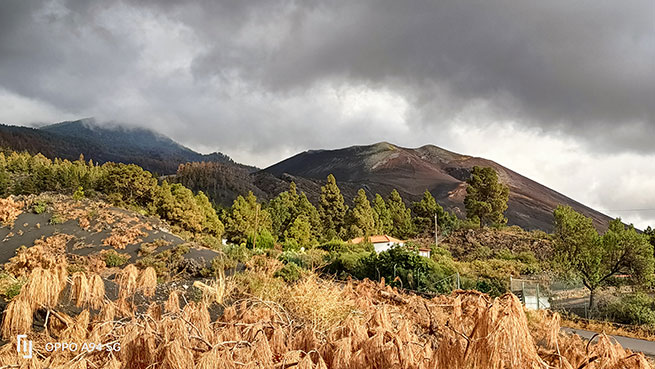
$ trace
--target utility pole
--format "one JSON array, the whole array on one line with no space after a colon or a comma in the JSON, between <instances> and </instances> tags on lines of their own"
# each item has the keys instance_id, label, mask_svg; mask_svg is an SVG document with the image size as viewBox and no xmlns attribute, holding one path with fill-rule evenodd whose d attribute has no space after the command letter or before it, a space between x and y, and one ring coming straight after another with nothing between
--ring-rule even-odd
<instances>
[{"instance_id":1,"label":"utility pole","mask_svg":"<svg viewBox=\"0 0 655 369\"><path fill-rule=\"evenodd\" d=\"M436 212L434 217L435 229L435 246L438 247L438 222L437 215Z\"/></svg>"}]
</instances>

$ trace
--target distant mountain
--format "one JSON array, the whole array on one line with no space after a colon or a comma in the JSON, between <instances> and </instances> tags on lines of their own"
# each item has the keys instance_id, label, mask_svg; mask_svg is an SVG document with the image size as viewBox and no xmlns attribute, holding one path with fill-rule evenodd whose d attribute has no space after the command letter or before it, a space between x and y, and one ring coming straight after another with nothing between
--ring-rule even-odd
<instances>
[{"instance_id":1,"label":"distant mountain","mask_svg":"<svg viewBox=\"0 0 655 369\"><path fill-rule=\"evenodd\" d=\"M150 171L160 174L172 174L176 172L179 164L204 161L225 163L232 165L238 165L226 155L221 153L215 153L203 155L175 142L169 138L147 129L139 128L129 128L118 126L108 128L97 125L93 118L59 123L42 127L37 129L24 127L0 125L0 147L21 151L25 150L33 154L40 153L51 158L58 157L73 160L83 154L86 159L91 159L101 164L107 161L137 164ZM255 168L247 167L250 171Z\"/></svg>"},{"instance_id":2,"label":"distant mountain","mask_svg":"<svg viewBox=\"0 0 655 369\"><path fill-rule=\"evenodd\" d=\"M334 174L340 186L365 188L369 194L375 193L388 194L391 188L396 188L406 200L418 200L426 189L434 195L438 202L461 216L465 215L463 201L466 194L466 181L473 166L493 167L499 174L500 179L510 187L510 197L506 214L510 225L518 225L526 229L538 229L549 231L553 228L553 210L560 204L565 204L593 219L598 228L606 228L609 217L494 162L486 159L457 154L432 145L428 145L414 149L400 147L386 142L367 146L356 146L335 150L314 150L301 153L267 168L263 171L272 174L279 179L287 175L324 180L330 173Z\"/></svg>"},{"instance_id":3,"label":"distant mountain","mask_svg":"<svg viewBox=\"0 0 655 369\"><path fill-rule=\"evenodd\" d=\"M334 174L345 198L350 202L359 188L363 188L372 199L376 192L386 196L396 188L407 202L418 200L427 188L441 204L461 217L465 215L463 203L466 192L466 181L473 166L489 166L497 170L501 180L510 186L509 208L506 213L510 223L529 229L553 230L552 212L557 205L566 204L592 218L599 229L606 228L609 217L523 176L490 160L458 154L430 145L414 149L400 147L386 142L365 146L356 146L335 150L314 150L303 152L260 171L256 168L236 163L226 155L219 153L203 155L179 144L167 137L146 129L118 127L100 127L91 119L49 125L38 129L23 127L0 125L0 148L6 148L74 160L82 153L86 159L101 163L110 161L136 164L152 172L165 175L167 180L181 183L195 191L202 190L216 203L229 207L237 196L252 191L259 199L267 200L286 190L292 181L314 202L318 201L321 186L329 174Z\"/></svg>"}]
</instances>

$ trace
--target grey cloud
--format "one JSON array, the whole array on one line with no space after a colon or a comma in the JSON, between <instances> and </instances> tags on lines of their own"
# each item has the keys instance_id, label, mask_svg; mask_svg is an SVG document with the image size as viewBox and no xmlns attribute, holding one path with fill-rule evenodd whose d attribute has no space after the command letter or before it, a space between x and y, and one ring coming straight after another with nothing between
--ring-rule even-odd
<instances>
[{"instance_id":1,"label":"grey cloud","mask_svg":"<svg viewBox=\"0 0 655 369\"><path fill-rule=\"evenodd\" d=\"M208 84L217 86L212 97L223 102L245 92L260 91L274 95L273 100L302 95L319 83L362 84L375 88L389 88L401 94L412 106L410 126L445 125L473 104L482 103L490 108L480 116L470 116L470 124L485 124L486 119L515 121L527 126L540 127L547 132L583 137L594 147L602 150L654 152L651 138L655 133L655 4L648 0L629 0L621 3L588 1L517 2L506 0L468 1L362 1L354 2L271 0L243 1L171 1L91 2L77 0L40 2L20 0L4 2L0 20L0 86L21 95L39 99L67 111L90 114L124 90L135 90L152 110L166 108L182 122L194 104L176 97L183 93L202 98ZM153 77L144 77L139 65L146 41L139 38L145 24L130 24L144 19L176 23L187 27L201 44L188 71L194 78L179 89ZM213 119L201 115L196 124L215 124ZM237 91L219 87L239 85ZM232 128L229 121L217 123Z\"/></svg>"}]
</instances>

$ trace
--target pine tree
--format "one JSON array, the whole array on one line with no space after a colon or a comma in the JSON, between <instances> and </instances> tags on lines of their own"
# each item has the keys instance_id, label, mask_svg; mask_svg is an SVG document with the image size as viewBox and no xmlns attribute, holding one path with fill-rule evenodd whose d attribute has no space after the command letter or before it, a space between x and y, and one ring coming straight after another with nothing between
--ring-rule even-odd
<instances>
[{"instance_id":1,"label":"pine tree","mask_svg":"<svg viewBox=\"0 0 655 369\"><path fill-rule=\"evenodd\" d=\"M363 189L359 189L357 195L353 201L353 206L348 213L347 222L348 234L349 238L352 238L372 235L375 231L375 216L365 192Z\"/></svg>"},{"instance_id":2,"label":"pine tree","mask_svg":"<svg viewBox=\"0 0 655 369\"><path fill-rule=\"evenodd\" d=\"M392 235L401 238L408 238L413 235L413 231L411 214L411 210L407 209L403 200L398 191L394 189L391 193L387 201L387 205L392 221Z\"/></svg>"},{"instance_id":3,"label":"pine tree","mask_svg":"<svg viewBox=\"0 0 655 369\"><path fill-rule=\"evenodd\" d=\"M478 222L480 227L489 224L505 224L508 220L504 217L504 213L507 208L507 203L509 195L509 187L499 182L497 172L492 168L475 166L471 172L471 176L467 181L467 194L464 201L467 213L467 218L473 221Z\"/></svg>"},{"instance_id":4,"label":"pine tree","mask_svg":"<svg viewBox=\"0 0 655 369\"><path fill-rule=\"evenodd\" d=\"M291 225L298 215L297 204L300 198L297 194L296 186L294 182L291 182L289 190L281 193L270 201L267 210L271 216L272 224L272 232L279 240L283 240L285 232Z\"/></svg>"},{"instance_id":5,"label":"pine tree","mask_svg":"<svg viewBox=\"0 0 655 369\"><path fill-rule=\"evenodd\" d=\"M224 232L224 226L220 220L215 210L211 204L207 196L203 192L199 192L195 197L195 201L198 206L199 210L204 216L204 218L201 224L204 233L208 233L220 239Z\"/></svg>"},{"instance_id":6,"label":"pine tree","mask_svg":"<svg viewBox=\"0 0 655 369\"><path fill-rule=\"evenodd\" d=\"M9 174L3 169L5 168L0 168L0 197L5 195L9 193L9 189L10 179Z\"/></svg>"},{"instance_id":7,"label":"pine tree","mask_svg":"<svg viewBox=\"0 0 655 369\"><path fill-rule=\"evenodd\" d=\"M319 213L326 239L331 239L337 237L343 237L345 232L345 217L348 207L345 203L342 195L336 183L335 178L331 173L327 178L327 184L321 187L321 192L319 204Z\"/></svg>"},{"instance_id":8,"label":"pine tree","mask_svg":"<svg viewBox=\"0 0 655 369\"><path fill-rule=\"evenodd\" d=\"M253 240L253 246L256 246L256 237L263 229L270 229L271 225L271 221L268 212L261 207L251 190L245 198L240 195L235 199L229 215L226 220L226 235L232 242L239 243L246 243L250 236Z\"/></svg>"},{"instance_id":9,"label":"pine tree","mask_svg":"<svg viewBox=\"0 0 655 369\"><path fill-rule=\"evenodd\" d=\"M426 190L421 201L413 203L412 210L414 217L413 221L414 223L415 231L419 233L433 233L435 228L434 221L435 213L437 216L438 226L441 234L450 232L456 226L456 217L449 214L436 202L436 200L428 190Z\"/></svg>"},{"instance_id":10,"label":"pine tree","mask_svg":"<svg viewBox=\"0 0 655 369\"><path fill-rule=\"evenodd\" d=\"M296 204L296 208L298 216L305 216L311 227L312 239L315 241L321 238L323 231L319 213L315 206L309 201L305 193L303 191L298 198L298 200Z\"/></svg>"},{"instance_id":11,"label":"pine tree","mask_svg":"<svg viewBox=\"0 0 655 369\"><path fill-rule=\"evenodd\" d=\"M377 194L376 193L374 201L373 206L375 225L375 229L377 233L383 234L387 234L392 233L393 223L389 209L388 209L385 201L381 195Z\"/></svg>"},{"instance_id":12,"label":"pine tree","mask_svg":"<svg viewBox=\"0 0 655 369\"><path fill-rule=\"evenodd\" d=\"M313 245L314 239L312 232L311 225L308 218L303 214L297 216L289 228L285 232L285 240L293 240L299 247L303 247L307 248Z\"/></svg>"}]
</instances>

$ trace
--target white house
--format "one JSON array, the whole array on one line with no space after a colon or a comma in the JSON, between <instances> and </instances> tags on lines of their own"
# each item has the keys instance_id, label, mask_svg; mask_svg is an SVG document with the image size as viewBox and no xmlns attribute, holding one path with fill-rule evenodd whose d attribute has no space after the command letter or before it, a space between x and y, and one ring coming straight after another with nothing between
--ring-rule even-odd
<instances>
[{"instance_id":1,"label":"white house","mask_svg":"<svg viewBox=\"0 0 655 369\"><path fill-rule=\"evenodd\" d=\"M374 247L374 250L378 253L385 251L389 249L395 244L401 246L405 246L405 241L403 241L387 235L376 235L368 237L368 242L372 243ZM430 258L430 248L421 248L418 255ZM349 241L354 244L358 244L367 240L363 237L358 237Z\"/></svg>"}]
</instances>

